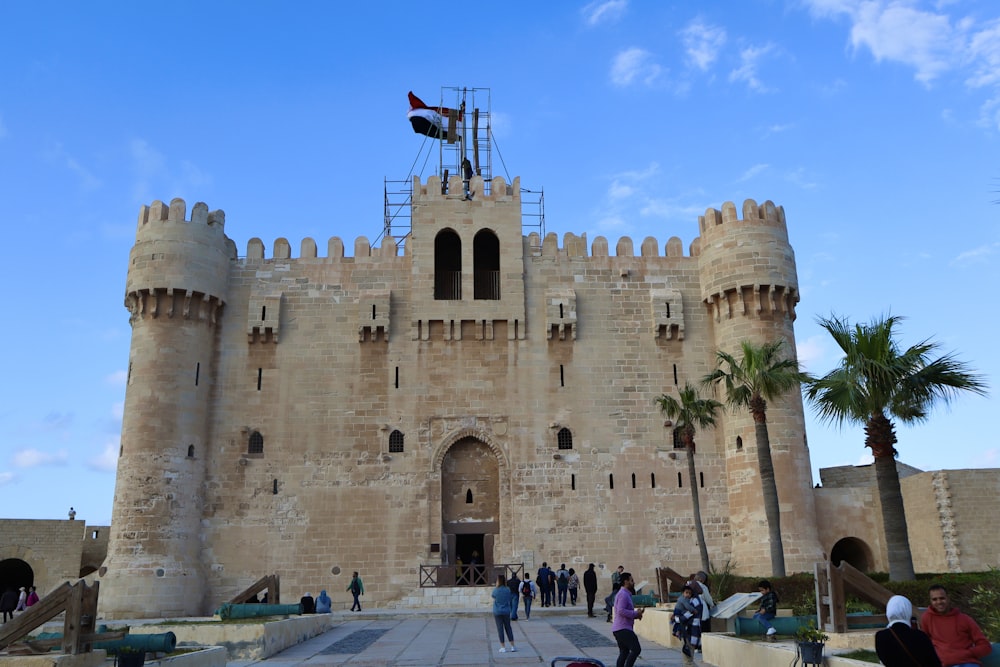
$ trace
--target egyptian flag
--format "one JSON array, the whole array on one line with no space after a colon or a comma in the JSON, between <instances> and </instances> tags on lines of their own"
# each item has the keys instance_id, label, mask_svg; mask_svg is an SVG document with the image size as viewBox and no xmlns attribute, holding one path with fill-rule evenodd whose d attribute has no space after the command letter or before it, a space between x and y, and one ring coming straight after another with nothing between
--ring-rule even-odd
<instances>
[{"instance_id":1,"label":"egyptian flag","mask_svg":"<svg viewBox=\"0 0 1000 667\"><path fill-rule=\"evenodd\" d=\"M415 133L438 139L448 139L448 125L454 125L454 118L462 121L462 113L453 109L442 107L429 107L419 98L410 91L408 95L410 107L408 117Z\"/></svg>"}]
</instances>

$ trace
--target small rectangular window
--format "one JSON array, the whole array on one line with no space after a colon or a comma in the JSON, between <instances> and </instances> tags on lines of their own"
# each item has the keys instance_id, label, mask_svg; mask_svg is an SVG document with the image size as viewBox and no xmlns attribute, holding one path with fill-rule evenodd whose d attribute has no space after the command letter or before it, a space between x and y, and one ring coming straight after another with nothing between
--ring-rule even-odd
<instances>
[{"instance_id":1,"label":"small rectangular window","mask_svg":"<svg viewBox=\"0 0 1000 667\"><path fill-rule=\"evenodd\" d=\"M260 391L262 386L262 368L258 368L257 379L257 390Z\"/></svg>"}]
</instances>

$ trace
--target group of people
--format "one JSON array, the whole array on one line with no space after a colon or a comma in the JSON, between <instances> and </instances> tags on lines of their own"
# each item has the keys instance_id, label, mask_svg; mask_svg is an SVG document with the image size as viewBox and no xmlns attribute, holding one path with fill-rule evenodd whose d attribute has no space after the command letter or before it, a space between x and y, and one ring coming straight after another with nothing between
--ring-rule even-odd
<instances>
[{"instance_id":1,"label":"group of people","mask_svg":"<svg viewBox=\"0 0 1000 667\"><path fill-rule=\"evenodd\" d=\"M2 612L2 619L4 623L14 618L15 613L23 611L32 606L39 601L39 597L34 586L27 587L21 586L17 592L12 587L8 587L0 597L0 612Z\"/></svg>"},{"instance_id":2,"label":"group of people","mask_svg":"<svg viewBox=\"0 0 1000 667\"><path fill-rule=\"evenodd\" d=\"M885 667L974 667L980 665L983 658L992 652L991 644L973 619L953 606L945 588L937 583L929 588L929 608L920 616L919 627L915 627L912 606L906 597L897 595L892 597L886 605L886 615L889 622L887 628L878 632L875 638L876 653Z\"/></svg>"},{"instance_id":3,"label":"group of people","mask_svg":"<svg viewBox=\"0 0 1000 667\"><path fill-rule=\"evenodd\" d=\"M991 644L973 619L953 606L944 585L936 584L929 588L929 606L916 625L911 602L905 596L893 595L886 605L887 627L875 634L876 652L882 664L888 667L974 667L981 664L981 659L992 652ZM757 586L762 595L758 611L754 616L764 628L766 637L772 640L776 632L770 621L775 618L778 596L769 582L763 579Z\"/></svg>"}]
</instances>

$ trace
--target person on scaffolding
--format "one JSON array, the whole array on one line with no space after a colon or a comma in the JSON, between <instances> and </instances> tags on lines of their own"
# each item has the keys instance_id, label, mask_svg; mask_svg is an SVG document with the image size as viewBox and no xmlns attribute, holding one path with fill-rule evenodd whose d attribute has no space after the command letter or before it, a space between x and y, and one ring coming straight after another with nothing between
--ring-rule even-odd
<instances>
[{"instance_id":1,"label":"person on scaffolding","mask_svg":"<svg viewBox=\"0 0 1000 667\"><path fill-rule=\"evenodd\" d=\"M470 191L470 182L474 172L472 165L469 159L466 156L463 160L461 165L463 178L464 195L464 199L468 201L472 199L472 195Z\"/></svg>"}]
</instances>

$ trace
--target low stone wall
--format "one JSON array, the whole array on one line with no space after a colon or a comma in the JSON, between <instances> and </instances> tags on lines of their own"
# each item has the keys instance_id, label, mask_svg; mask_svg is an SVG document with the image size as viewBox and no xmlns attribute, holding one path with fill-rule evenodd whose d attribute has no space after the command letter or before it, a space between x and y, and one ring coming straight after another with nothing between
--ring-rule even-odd
<instances>
[{"instance_id":1,"label":"low stone wall","mask_svg":"<svg viewBox=\"0 0 1000 667\"><path fill-rule=\"evenodd\" d=\"M147 634L172 632L176 635L178 647L205 646L217 646L225 648L229 660L244 659L257 660L265 658L327 631L334 624L331 614L314 614L265 621L241 623L214 621L192 623L135 625L130 628L130 634Z\"/></svg>"},{"instance_id":2,"label":"low stone wall","mask_svg":"<svg viewBox=\"0 0 1000 667\"><path fill-rule=\"evenodd\" d=\"M790 642L774 642L752 641L718 633L708 633L702 636L703 656L705 662L716 667L772 667L776 665L791 665L796 657L796 646ZM824 667L871 667L872 663L865 662L839 657L830 651L834 650L862 648L873 649L873 642L870 633L848 633L840 635L832 635L824 651ZM858 646L841 646L841 644L852 644L857 641L865 644Z\"/></svg>"},{"instance_id":3,"label":"low stone wall","mask_svg":"<svg viewBox=\"0 0 1000 667\"><path fill-rule=\"evenodd\" d=\"M421 588L398 600L386 603L383 608L392 609L425 609L429 608L456 609L490 609L492 602L491 594L493 587L462 587L445 587Z\"/></svg>"},{"instance_id":4,"label":"low stone wall","mask_svg":"<svg viewBox=\"0 0 1000 667\"><path fill-rule=\"evenodd\" d=\"M156 660L146 660L144 665L156 667L225 667L227 662L227 649L220 646L210 646L201 650L185 653L168 655Z\"/></svg>"},{"instance_id":5,"label":"low stone wall","mask_svg":"<svg viewBox=\"0 0 1000 667\"><path fill-rule=\"evenodd\" d=\"M99 667L105 662L107 655L104 650L96 650L91 652L72 655L68 654L52 653L37 655L8 655L0 656L0 667Z\"/></svg>"}]
</instances>

